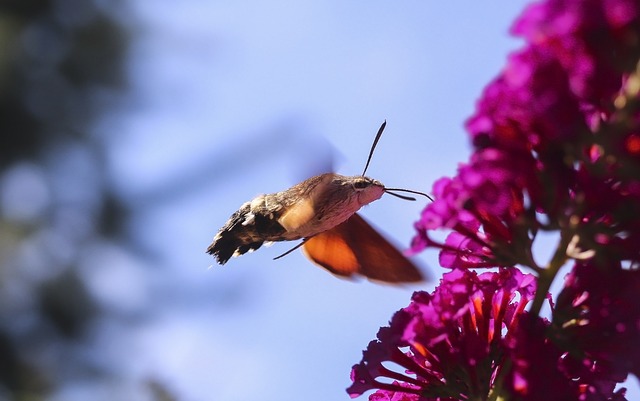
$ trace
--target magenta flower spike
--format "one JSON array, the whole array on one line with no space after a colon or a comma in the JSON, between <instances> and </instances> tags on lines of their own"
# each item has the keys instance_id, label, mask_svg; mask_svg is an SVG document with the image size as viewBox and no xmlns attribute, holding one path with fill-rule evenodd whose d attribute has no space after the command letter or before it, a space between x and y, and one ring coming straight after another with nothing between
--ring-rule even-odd
<instances>
[{"instance_id":1,"label":"magenta flower spike","mask_svg":"<svg viewBox=\"0 0 640 401\"><path fill-rule=\"evenodd\" d=\"M438 400L483 399L487 396L494 380L499 376L505 352L505 340L517 326L526 305L532 299L535 288L534 277L512 269L504 269L496 273L488 272L479 275L468 270L454 270L444 275L439 287L431 294L424 292L414 292L411 304L394 315L389 326L380 329L377 340L372 341L363 354L363 360L352 368L353 385L347 390L353 398L370 389L380 389L370 400ZM394 364L402 369L390 369L388 364Z\"/></svg>"},{"instance_id":2,"label":"magenta flower spike","mask_svg":"<svg viewBox=\"0 0 640 401\"><path fill-rule=\"evenodd\" d=\"M410 305L396 313L364 351L362 361L353 367L348 392L353 398L373 389L369 401L437 401L469 400L542 401L626 401L626 389L616 387L631 374L640 377L640 0L544 0L529 6L512 27L512 33L525 39L525 47L511 55L501 73L486 88L466 126L474 150L468 162L460 165L455 176L440 178L433 186L434 201L426 206L417 222L411 250L416 253L426 248L438 248L440 265L450 269L432 293L415 292ZM541 263L533 253L533 244L540 232L555 232L559 241L549 261ZM548 292L561 267L570 263L573 267L554 305ZM549 300L550 321L539 316L545 300ZM447 238L438 241L432 233L436 230L447 230ZM475 273L475 268L494 268L497 272ZM533 274L521 274L520 269L529 269Z\"/></svg>"}]
</instances>

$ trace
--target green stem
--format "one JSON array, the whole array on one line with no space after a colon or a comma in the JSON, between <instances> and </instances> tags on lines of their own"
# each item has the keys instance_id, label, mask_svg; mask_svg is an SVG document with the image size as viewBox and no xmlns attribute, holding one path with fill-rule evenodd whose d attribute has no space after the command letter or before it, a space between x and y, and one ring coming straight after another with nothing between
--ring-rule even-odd
<instances>
[{"instance_id":1,"label":"green stem","mask_svg":"<svg viewBox=\"0 0 640 401\"><path fill-rule=\"evenodd\" d=\"M572 230L563 230L561 233L560 241L552 258L544 269L540 269L537 284L537 288L530 312L536 316L538 316L541 310L552 283L561 267L564 265L568 258L567 255L567 248L574 234Z\"/></svg>"}]
</instances>

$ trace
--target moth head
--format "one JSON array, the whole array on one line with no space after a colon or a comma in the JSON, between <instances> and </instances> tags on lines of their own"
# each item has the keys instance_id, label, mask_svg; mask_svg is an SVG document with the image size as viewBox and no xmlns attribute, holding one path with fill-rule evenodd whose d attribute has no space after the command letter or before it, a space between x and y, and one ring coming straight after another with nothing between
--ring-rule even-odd
<instances>
[{"instance_id":1,"label":"moth head","mask_svg":"<svg viewBox=\"0 0 640 401\"><path fill-rule=\"evenodd\" d=\"M384 186L380 181L364 176L354 176L352 177L345 177L348 184L353 191L356 197L358 202L361 206L366 205L380 198L385 193L386 193L404 200L415 201L414 197L399 194L395 192L406 192L424 196L431 200L432 200L430 196L423 192L400 188L389 188Z\"/></svg>"},{"instance_id":2,"label":"moth head","mask_svg":"<svg viewBox=\"0 0 640 401\"><path fill-rule=\"evenodd\" d=\"M380 198L385 193L385 187L381 182L364 176L355 176L350 178L350 184L355 192L360 205L366 205Z\"/></svg>"}]
</instances>

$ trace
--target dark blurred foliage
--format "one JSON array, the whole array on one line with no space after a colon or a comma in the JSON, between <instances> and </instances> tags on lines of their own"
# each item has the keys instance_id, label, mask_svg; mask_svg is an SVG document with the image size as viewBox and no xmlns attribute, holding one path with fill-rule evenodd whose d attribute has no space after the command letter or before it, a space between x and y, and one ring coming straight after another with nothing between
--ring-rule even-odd
<instances>
[{"instance_id":1,"label":"dark blurred foliage","mask_svg":"<svg viewBox=\"0 0 640 401\"><path fill-rule=\"evenodd\" d=\"M123 5L118 2L83 0L1 0L0 5L0 129L2 140L0 148L0 399L31 400L49 399L70 382L94 381L114 382L119 375L97 361L87 349L91 341L91 325L109 313L93 297L79 266L86 248L97 243L118 243L127 220L127 206L109 184L103 133L98 135L95 126L121 105L127 96L125 66L129 33L116 16L116 11L122 12ZM149 393L153 398L170 399L160 384L154 383Z\"/></svg>"}]
</instances>

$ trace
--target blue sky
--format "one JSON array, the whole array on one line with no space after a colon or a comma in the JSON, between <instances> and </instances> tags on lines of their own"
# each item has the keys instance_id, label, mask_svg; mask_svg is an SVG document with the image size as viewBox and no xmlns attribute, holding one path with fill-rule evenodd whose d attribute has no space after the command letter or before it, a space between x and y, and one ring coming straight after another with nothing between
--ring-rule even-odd
<instances>
[{"instance_id":1,"label":"blue sky","mask_svg":"<svg viewBox=\"0 0 640 401\"><path fill-rule=\"evenodd\" d=\"M95 290L104 294L104 304L126 309L144 303L158 303L154 317L130 333L129 339L114 346L114 358L139 355L128 362L129 375L162 379L181 400L288 401L345 400L351 366L360 360L362 350L396 310L408 304L412 290L434 286L396 288L338 279L313 265L297 252L275 262L271 259L290 248L290 244L277 244L218 267L204 251L216 231L241 204L259 194L282 190L318 171L333 154L335 171L349 175L360 174L377 128L385 118L388 124L367 174L390 186L429 191L436 178L453 174L458 163L466 160L470 150L462 123L470 115L483 87L500 71L509 52L519 47L519 41L508 36L509 26L527 2L502 0L488 2L380 1L307 0L299 1L213 1L189 0L181 1L135 1L131 20L137 35L131 52L130 75L136 99L124 114L105 122L102 129L114 130L112 166L125 179L115 185L132 196L151 193L148 209L132 228L152 248L161 250L151 274L134 274L125 266L140 263L123 253L121 268L93 266ZM409 203L387 196L363 209L363 215L402 248L407 247L424 201ZM437 267L436 253L426 252L416 261L436 279L444 270ZM183 174L199 178L185 183L181 193L163 194L162 185ZM100 336L108 337L118 327L104 327Z\"/></svg>"}]
</instances>

